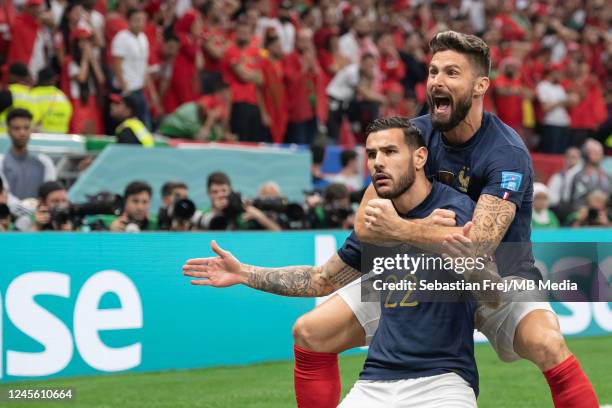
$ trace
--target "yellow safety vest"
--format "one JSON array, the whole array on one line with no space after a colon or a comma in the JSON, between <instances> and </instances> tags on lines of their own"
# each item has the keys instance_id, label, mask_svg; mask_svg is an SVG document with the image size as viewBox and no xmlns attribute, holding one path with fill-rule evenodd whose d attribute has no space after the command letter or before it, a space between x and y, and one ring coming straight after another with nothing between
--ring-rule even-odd
<instances>
[{"instance_id":1,"label":"yellow safety vest","mask_svg":"<svg viewBox=\"0 0 612 408\"><path fill-rule=\"evenodd\" d=\"M7 132L6 120L9 110L16 108L20 108L27 109L33 115L32 128L39 120L39 115L36 104L31 94L31 90L28 86L20 84L10 84L8 88L12 96L12 105L0 113L0 134L6 134Z\"/></svg>"},{"instance_id":2,"label":"yellow safety vest","mask_svg":"<svg viewBox=\"0 0 612 408\"><path fill-rule=\"evenodd\" d=\"M130 129L136 136L140 142L143 147L154 147L155 144L153 136L148 130L142 121L136 118L130 118L125 120L117 127L116 132L117 137L125 128Z\"/></svg>"},{"instance_id":3,"label":"yellow safety vest","mask_svg":"<svg viewBox=\"0 0 612 408\"><path fill-rule=\"evenodd\" d=\"M63 92L55 86L36 86L31 91L31 95L35 101L40 118L40 131L44 133L67 133L69 130L69 126L73 110L71 103Z\"/></svg>"}]
</instances>

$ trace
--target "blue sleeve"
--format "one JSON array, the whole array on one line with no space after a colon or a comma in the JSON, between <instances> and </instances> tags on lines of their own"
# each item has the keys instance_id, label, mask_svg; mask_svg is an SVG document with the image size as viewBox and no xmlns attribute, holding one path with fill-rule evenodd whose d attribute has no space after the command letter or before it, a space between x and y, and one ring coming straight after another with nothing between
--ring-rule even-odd
<instances>
[{"instance_id":1,"label":"blue sleeve","mask_svg":"<svg viewBox=\"0 0 612 408\"><path fill-rule=\"evenodd\" d=\"M532 167L530 158L527 152L519 148L512 146L503 146L503 148L495 149L487 155L490 159L486 169L486 174L487 180L481 194L489 194L505 200L511 201L520 209L525 193L532 182Z\"/></svg>"},{"instance_id":2,"label":"blue sleeve","mask_svg":"<svg viewBox=\"0 0 612 408\"><path fill-rule=\"evenodd\" d=\"M361 258L362 250L360 241L357 238L354 231L352 231L349 237L345 241L341 248L336 252L342 261L354 269L360 271L361 269Z\"/></svg>"}]
</instances>

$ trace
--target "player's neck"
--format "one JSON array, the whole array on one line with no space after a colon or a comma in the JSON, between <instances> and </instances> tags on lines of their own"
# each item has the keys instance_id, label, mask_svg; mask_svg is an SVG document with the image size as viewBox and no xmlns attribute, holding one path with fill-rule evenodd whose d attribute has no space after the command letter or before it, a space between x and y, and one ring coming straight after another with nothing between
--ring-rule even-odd
<instances>
[{"instance_id":1,"label":"player's neck","mask_svg":"<svg viewBox=\"0 0 612 408\"><path fill-rule=\"evenodd\" d=\"M482 101L474 102L472 107L464 119L454 128L447 132L444 132L444 136L449 143L455 145L459 145L467 142L474 136L482 124L483 116L483 110Z\"/></svg>"},{"instance_id":2,"label":"player's neck","mask_svg":"<svg viewBox=\"0 0 612 408\"><path fill-rule=\"evenodd\" d=\"M411 187L399 197L393 200L394 205L399 214L405 214L414 209L425 200L430 193L432 188L432 184L425 176L423 172L418 172L415 180Z\"/></svg>"}]
</instances>

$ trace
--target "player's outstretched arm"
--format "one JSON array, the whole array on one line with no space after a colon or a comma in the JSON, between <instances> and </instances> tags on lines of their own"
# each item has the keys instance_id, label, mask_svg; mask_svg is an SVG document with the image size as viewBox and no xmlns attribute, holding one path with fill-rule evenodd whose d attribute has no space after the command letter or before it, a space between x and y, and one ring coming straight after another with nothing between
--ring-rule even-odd
<instances>
[{"instance_id":1,"label":"player's outstretched arm","mask_svg":"<svg viewBox=\"0 0 612 408\"><path fill-rule=\"evenodd\" d=\"M192 285L225 287L237 284L243 284L256 289L285 296L304 297L314 297L327 295L361 276L360 272L347 265L335 254L324 264L320 266L290 266L278 268L266 268L240 263L231 253L220 248L216 242L212 241L211 246L217 257L189 259L183 267L183 275L199 279L191 280Z\"/></svg>"}]
</instances>

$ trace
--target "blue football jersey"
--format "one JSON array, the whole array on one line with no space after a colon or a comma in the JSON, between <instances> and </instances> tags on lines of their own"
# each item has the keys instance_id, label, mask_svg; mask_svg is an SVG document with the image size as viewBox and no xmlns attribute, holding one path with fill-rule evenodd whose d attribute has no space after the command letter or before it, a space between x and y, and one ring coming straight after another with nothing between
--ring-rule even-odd
<instances>
[{"instance_id":1,"label":"blue football jersey","mask_svg":"<svg viewBox=\"0 0 612 408\"><path fill-rule=\"evenodd\" d=\"M471 300L459 302L420 302L413 299L408 291L394 291L380 291L381 315L378 328L372 340L360 379L367 380L393 380L425 377L452 372L456 373L466 380L478 396L478 374L474 356L473 341L475 302ZM430 193L424 201L402 217L417 219L427 217L434 209L443 208L456 212L457 225L462 225L472 219L474 203L468 196L438 182L434 182ZM364 247L352 232L338 252L339 257L354 269L361 270L361 258ZM386 271L377 278L385 281L401 279L394 271ZM414 280L419 281L421 274L431 278L432 270L425 270L414 273ZM414 247L414 254L422 253L420 249Z\"/></svg>"}]
</instances>

